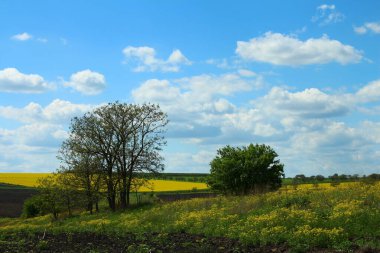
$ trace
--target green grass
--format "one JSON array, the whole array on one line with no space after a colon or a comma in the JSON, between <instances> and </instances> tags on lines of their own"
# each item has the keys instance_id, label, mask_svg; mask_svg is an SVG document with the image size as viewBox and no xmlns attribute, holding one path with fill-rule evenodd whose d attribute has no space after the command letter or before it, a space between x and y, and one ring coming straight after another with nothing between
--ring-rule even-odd
<instances>
[{"instance_id":1,"label":"green grass","mask_svg":"<svg viewBox=\"0 0 380 253\"><path fill-rule=\"evenodd\" d=\"M125 212L103 212L91 215L83 213L74 217L52 221L51 216L46 216L29 219L0 219L0 234L8 234L20 231L32 233L47 231L55 233L82 232L92 232L122 235L129 232L140 234L151 232L167 233L184 231L188 233L235 238L246 244L261 245L286 245L295 251L307 251L313 248L322 248L346 251L355 246L363 248L368 247L380 250L380 184L370 185L356 183L325 189L303 189L293 190L289 189L257 196L223 197L204 199L196 199L163 204L151 204L129 210Z\"/></svg>"}]
</instances>

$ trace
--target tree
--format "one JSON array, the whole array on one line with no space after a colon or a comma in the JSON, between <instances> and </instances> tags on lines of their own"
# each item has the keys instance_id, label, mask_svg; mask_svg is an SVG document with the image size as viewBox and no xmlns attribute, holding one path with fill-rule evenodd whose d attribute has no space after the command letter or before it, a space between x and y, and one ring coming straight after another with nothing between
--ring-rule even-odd
<instances>
[{"instance_id":1,"label":"tree","mask_svg":"<svg viewBox=\"0 0 380 253\"><path fill-rule=\"evenodd\" d=\"M63 200L61 197L61 193L62 193L59 188L55 177L55 174L54 174L47 177L39 179L37 182L38 183L38 187L37 188L39 193L40 201L41 206L40 207L42 213L50 213L52 214L54 219L58 219L58 214L64 209L63 204Z\"/></svg>"},{"instance_id":2,"label":"tree","mask_svg":"<svg viewBox=\"0 0 380 253\"><path fill-rule=\"evenodd\" d=\"M284 176L283 169L284 165L277 159L278 155L270 146L255 144L256 145L251 144L246 147L235 147L227 146L218 150L217 155L210 163L211 167L210 174L207 184L213 189L224 193L241 194L255 193L278 189L281 185L282 180L280 179Z\"/></svg>"},{"instance_id":3,"label":"tree","mask_svg":"<svg viewBox=\"0 0 380 253\"><path fill-rule=\"evenodd\" d=\"M315 177L317 181L321 182L325 180L325 177L322 175L318 175Z\"/></svg>"},{"instance_id":4,"label":"tree","mask_svg":"<svg viewBox=\"0 0 380 253\"><path fill-rule=\"evenodd\" d=\"M60 154L65 159L61 159L66 166L74 170L74 166L79 163L87 162L81 159L91 159L98 160L99 164L99 171L106 185L107 191L107 198L109 206L112 210L116 210L116 189L119 181L116 170L117 156L119 147L114 143L115 139L114 133L108 122L103 119L94 112L89 112L81 117L76 117L72 119L69 138L62 144Z\"/></svg>"},{"instance_id":5,"label":"tree","mask_svg":"<svg viewBox=\"0 0 380 253\"><path fill-rule=\"evenodd\" d=\"M168 124L167 115L160 110L159 106L150 104L138 105L132 105L117 103L110 104L95 111L101 118L108 123L115 135L115 146L119 147L116 157L118 168L118 172L120 180L120 202L123 209L127 207L130 203L130 197L132 182L136 174L144 172L155 173L163 171L164 167L162 162L163 158L160 154L162 146L166 144L164 139L165 127Z\"/></svg>"},{"instance_id":6,"label":"tree","mask_svg":"<svg viewBox=\"0 0 380 253\"><path fill-rule=\"evenodd\" d=\"M330 185L334 187L338 186L340 183L340 179L338 174L336 173L331 176L329 176L329 179L331 179Z\"/></svg>"},{"instance_id":7,"label":"tree","mask_svg":"<svg viewBox=\"0 0 380 253\"><path fill-rule=\"evenodd\" d=\"M305 175L303 174L299 174L294 177L293 181L297 184L305 183L307 179Z\"/></svg>"},{"instance_id":8,"label":"tree","mask_svg":"<svg viewBox=\"0 0 380 253\"><path fill-rule=\"evenodd\" d=\"M91 112L86 113L83 117L77 117L72 120L69 139L65 142L70 145L63 145L61 149L70 149L63 152L81 157L89 157L98 161L99 170L103 177L107 187L107 197L109 206L112 210L116 210L116 201L117 191L119 192L121 208L127 208L130 202L129 198L131 190L133 178L139 173L143 172L148 173L156 173L160 172L164 169L163 158L160 154L161 149L166 143L164 139L165 128L168 122L167 115L160 110L159 106L150 104L137 105L115 102L100 107Z\"/></svg>"},{"instance_id":9,"label":"tree","mask_svg":"<svg viewBox=\"0 0 380 253\"><path fill-rule=\"evenodd\" d=\"M54 178L56 182L56 185L54 190L58 191L59 195L59 198L63 207L65 207L67 211L69 216L72 216L72 212L74 208L78 206L81 198L81 189L74 185L73 186L73 181L76 177L71 173L57 173L55 178Z\"/></svg>"},{"instance_id":10,"label":"tree","mask_svg":"<svg viewBox=\"0 0 380 253\"><path fill-rule=\"evenodd\" d=\"M70 180L66 180L66 187L70 188L79 192L79 191L83 193L83 202L85 202L86 208L92 215L94 203L95 205L96 211L99 211L98 203L101 196L101 192L103 185L100 160L96 157L92 157L85 153L80 153L76 152L75 143L69 138L68 140L64 141L59 152L58 159L61 159L61 166L59 172L60 175L67 175L66 178L70 178Z\"/></svg>"}]
</instances>

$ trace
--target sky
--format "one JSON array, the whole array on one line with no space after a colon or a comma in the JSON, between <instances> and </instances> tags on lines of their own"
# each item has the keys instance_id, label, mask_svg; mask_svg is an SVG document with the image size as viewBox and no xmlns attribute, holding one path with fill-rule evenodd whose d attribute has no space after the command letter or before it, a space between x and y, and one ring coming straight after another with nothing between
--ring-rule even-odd
<instances>
[{"instance_id":1,"label":"sky","mask_svg":"<svg viewBox=\"0 0 380 253\"><path fill-rule=\"evenodd\" d=\"M380 0L325 0L210 1L197 0L187 1L108 1L38 0L34 1L2 0L0 4L0 172L50 172L58 168L57 152L63 140L68 137L69 120L105 103L116 101L141 104L146 102L159 104L170 120L166 136L168 143L163 152L165 159L165 172L209 172L209 163L216 155L217 150L227 145L240 146L256 143L269 145L278 153L280 161L285 164L285 176L304 175L361 174L380 173Z\"/></svg>"}]
</instances>

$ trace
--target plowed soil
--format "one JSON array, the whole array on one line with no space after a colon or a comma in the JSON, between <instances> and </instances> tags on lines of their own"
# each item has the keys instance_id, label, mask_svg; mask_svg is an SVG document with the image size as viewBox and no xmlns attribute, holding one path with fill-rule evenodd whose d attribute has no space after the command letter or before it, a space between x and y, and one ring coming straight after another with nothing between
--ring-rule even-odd
<instances>
[{"instance_id":1,"label":"plowed soil","mask_svg":"<svg viewBox=\"0 0 380 253\"><path fill-rule=\"evenodd\" d=\"M269 245L259 247L243 245L239 241L232 239L220 237L207 237L200 235L195 235L184 233L161 234L157 233L146 233L142 235L128 234L121 236L115 236L92 233L58 233L60 234L40 233L35 234L27 233L9 235L0 235L0 253L8 253L27 252L31 253L38 252L52 253L65 252L79 253L82 252L121 252L129 252L140 253L144 252L159 253L181 253L224 252L228 253L251 252L269 252L273 253L288 252L292 252L286 245L274 246ZM356 248L348 252L373 253L378 253L378 250ZM306 252L322 253L333 252L339 252L334 250L322 249L310 249Z\"/></svg>"}]
</instances>

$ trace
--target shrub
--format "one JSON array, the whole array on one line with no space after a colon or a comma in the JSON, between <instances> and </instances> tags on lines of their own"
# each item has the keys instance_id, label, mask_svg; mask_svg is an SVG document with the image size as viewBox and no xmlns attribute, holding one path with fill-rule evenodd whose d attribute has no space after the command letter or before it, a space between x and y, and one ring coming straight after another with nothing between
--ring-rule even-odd
<instances>
[{"instance_id":1,"label":"shrub","mask_svg":"<svg viewBox=\"0 0 380 253\"><path fill-rule=\"evenodd\" d=\"M269 190L275 190L281 187L284 165L277 159L278 155L271 147L266 145L250 144L249 146L240 148L236 147L227 146L217 151L217 155L211 162L211 171L208 181L208 185L210 185L213 190L239 195L252 193L265 192Z\"/></svg>"},{"instance_id":2,"label":"shrub","mask_svg":"<svg viewBox=\"0 0 380 253\"><path fill-rule=\"evenodd\" d=\"M24 202L23 208L22 217L27 218L35 217L42 213L42 205L43 205L42 201L40 197L36 195L28 199Z\"/></svg>"}]
</instances>

